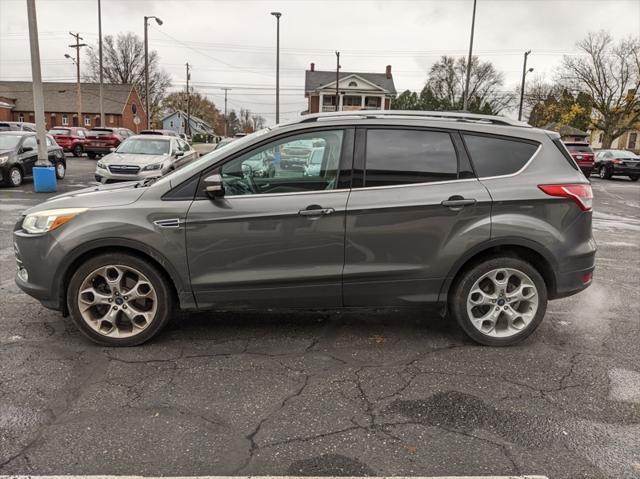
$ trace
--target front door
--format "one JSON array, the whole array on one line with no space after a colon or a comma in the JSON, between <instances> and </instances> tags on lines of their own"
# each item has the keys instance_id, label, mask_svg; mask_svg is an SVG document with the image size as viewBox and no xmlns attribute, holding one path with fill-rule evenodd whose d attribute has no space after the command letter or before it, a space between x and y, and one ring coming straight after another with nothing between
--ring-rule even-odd
<instances>
[{"instance_id":1,"label":"front door","mask_svg":"<svg viewBox=\"0 0 640 479\"><path fill-rule=\"evenodd\" d=\"M491 200L486 188L474 177L456 132L416 129L370 128L358 135L356 168L364 170L364 177L350 195L347 211L344 283L344 301L346 306L399 305L410 305L437 301L441 286L456 260L474 246L490 238Z\"/></svg>"},{"instance_id":2,"label":"front door","mask_svg":"<svg viewBox=\"0 0 640 479\"><path fill-rule=\"evenodd\" d=\"M25 176L31 176L32 174L33 167L37 161L38 153L37 149L36 136L32 135L24 139L23 143L22 143L19 155L20 163L22 164Z\"/></svg>"},{"instance_id":3,"label":"front door","mask_svg":"<svg viewBox=\"0 0 640 479\"><path fill-rule=\"evenodd\" d=\"M352 133L348 130L324 130L297 134L273 141L227 161L210 172L222 175L225 196L214 200L205 197L193 202L187 217L187 253L193 291L200 308L273 306L278 307L333 307L341 305L341 279L344 263L344 243L345 213L349 190L341 187L338 178L343 147Z\"/></svg>"}]
</instances>

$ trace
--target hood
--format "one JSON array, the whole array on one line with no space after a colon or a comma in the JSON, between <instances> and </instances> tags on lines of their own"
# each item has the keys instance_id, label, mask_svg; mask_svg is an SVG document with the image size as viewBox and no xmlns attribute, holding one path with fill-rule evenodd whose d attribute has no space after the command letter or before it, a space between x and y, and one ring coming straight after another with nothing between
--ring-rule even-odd
<instances>
[{"instance_id":1,"label":"hood","mask_svg":"<svg viewBox=\"0 0 640 479\"><path fill-rule=\"evenodd\" d=\"M129 182L107 185L98 185L55 196L38 205L27 210L24 214L50 209L77 207L86 207L91 208L124 206L132 203L138 200L146 188L139 187L135 188L136 182Z\"/></svg>"},{"instance_id":2,"label":"hood","mask_svg":"<svg viewBox=\"0 0 640 479\"><path fill-rule=\"evenodd\" d=\"M148 165L161 162L169 158L169 154L154 155L121 153L114 152L105 156L104 158L100 161L106 165L123 164Z\"/></svg>"},{"instance_id":3,"label":"hood","mask_svg":"<svg viewBox=\"0 0 640 479\"><path fill-rule=\"evenodd\" d=\"M4 150L0 150L0 156L6 156L15 154L15 149L6 149Z\"/></svg>"}]
</instances>

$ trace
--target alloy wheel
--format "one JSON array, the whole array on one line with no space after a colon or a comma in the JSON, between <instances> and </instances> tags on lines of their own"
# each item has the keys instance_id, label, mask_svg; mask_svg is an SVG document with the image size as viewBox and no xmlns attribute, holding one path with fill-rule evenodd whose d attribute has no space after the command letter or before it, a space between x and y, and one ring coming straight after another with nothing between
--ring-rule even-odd
<instances>
[{"instance_id":1,"label":"alloy wheel","mask_svg":"<svg viewBox=\"0 0 640 479\"><path fill-rule=\"evenodd\" d=\"M10 180L13 186L19 186L22 182L22 175L20 171L16 168L15 168L13 169L12 169L9 176L10 176Z\"/></svg>"},{"instance_id":2,"label":"alloy wheel","mask_svg":"<svg viewBox=\"0 0 640 479\"><path fill-rule=\"evenodd\" d=\"M147 328L155 318L158 305L158 298L154 287L150 280L139 271L129 266L121 265L108 265L95 270L86 277L79 288L77 303L82 318L90 327L101 335L113 338L126 338L135 336Z\"/></svg>"},{"instance_id":3,"label":"alloy wheel","mask_svg":"<svg viewBox=\"0 0 640 479\"><path fill-rule=\"evenodd\" d=\"M61 162L60 162L56 164L56 172L58 179L63 179L65 175L66 170L65 165Z\"/></svg>"},{"instance_id":4,"label":"alloy wheel","mask_svg":"<svg viewBox=\"0 0 640 479\"><path fill-rule=\"evenodd\" d=\"M479 278L472 286L467 297L467 312L472 324L478 331L487 336L499 338L505 338L513 336L526 329L535 316L539 305L539 298L537 289L533 281L524 273L518 270L510 268L498 268L490 271Z\"/></svg>"}]
</instances>

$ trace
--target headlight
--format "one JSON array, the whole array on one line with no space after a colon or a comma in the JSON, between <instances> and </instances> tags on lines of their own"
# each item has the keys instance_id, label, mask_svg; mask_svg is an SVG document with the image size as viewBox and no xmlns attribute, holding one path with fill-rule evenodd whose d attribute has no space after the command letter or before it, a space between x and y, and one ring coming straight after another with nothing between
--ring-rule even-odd
<instances>
[{"instance_id":1,"label":"headlight","mask_svg":"<svg viewBox=\"0 0 640 479\"><path fill-rule=\"evenodd\" d=\"M161 162L162 163L151 164L146 166L141 170L143 171L147 171L158 170L162 168L163 163Z\"/></svg>"},{"instance_id":2,"label":"headlight","mask_svg":"<svg viewBox=\"0 0 640 479\"><path fill-rule=\"evenodd\" d=\"M0 159L0 165L3 165L8 162L9 158L8 156L1 156Z\"/></svg>"},{"instance_id":3,"label":"headlight","mask_svg":"<svg viewBox=\"0 0 640 479\"><path fill-rule=\"evenodd\" d=\"M88 210L85 208L64 208L62 209L57 209L47 210L30 214L26 216L22 224L22 229L32 234L36 234L48 232L56 229L70 221L78 215Z\"/></svg>"},{"instance_id":4,"label":"headlight","mask_svg":"<svg viewBox=\"0 0 640 479\"><path fill-rule=\"evenodd\" d=\"M106 167L104 163L100 161L99 160L96 164L96 166L97 168L106 169Z\"/></svg>"}]
</instances>

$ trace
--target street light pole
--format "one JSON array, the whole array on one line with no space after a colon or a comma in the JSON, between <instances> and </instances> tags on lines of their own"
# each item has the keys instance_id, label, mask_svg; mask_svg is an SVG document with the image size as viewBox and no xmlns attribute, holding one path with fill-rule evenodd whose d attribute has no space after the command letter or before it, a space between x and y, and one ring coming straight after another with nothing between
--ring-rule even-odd
<instances>
[{"instance_id":1,"label":"street light pole","mask_svg":"<svg viewBox=\"0 0 640 479\"><path fill-rule=\"evenodd\" d=\"M339 111L339 72L341 67L340 62L340 53L341 52L337 51L335 52L336 56L336 89L335 110L336 112Z\"/></svg>"},{"instance_id":2,"label":"street light pole","mask_svg":"<svg viewBox=\"0 0 640 479\"><path fill-rule=\"evenodd\" d=\"M471 69L472 56L474 35L475 24L476 8L476 0L473 0L473 7L472 20L470 42L468 58L467 62L466 77L465 88L463 94L463 111L467 111L468 107L468 100Z\"/></svg>"},{"instance_id":3,"label":"street light pole","mask_svg":"<svg viewBox=\"0 0 640 479\"><path fill-rule=\"evenodd\" d=\"M150 127L149 95L149 79L148 56L148 19L154 19L159 26L163 24L162 20L155 16L144 16L144 45L145 67L145 102L146 124L146 128L149 129Z\"/></svg>"},{"instance_id":4,"label":"street light pole","mask_svg":"<svg viewBox=\"0 0 640 479\"><path fill-rule=\"evenodd\" d=\"M282 14L279 12L271 12L271 15L275 16L277 21L277 35L276 58L276 117L275 121L277 125L279 122L279 102L279 67L280 45L280 27L279 29L280 22L280 18Z\"/></svg>"},{"instance_id":5,"label":"street light pole","mask_svg":"<svg viewBox=\"0 0 640 479\"><path fill-rule=\"evenodd\" d=\"M527 69L527 61L528 55L532 52L529 50L524 53L523 71L522 76L521 92L518 116L518 120L521 121L522 117L523 105L524 94L525 84L525 80L527 73L531 72L535 69L531 68Z\"/></svg>"},{"instance_id":6,"label":"street light pole","mask_svg":"<svg viewBox=\"0 0 640 479\"><path fill-rule=\"evenodd\" d=\"M102 34L101 11L101 0L98 0L98 19L99 41L99 97L100 119L100 126L105 126L105 121L103 99L103 55Z\"/></svg>"}]
</instances>

